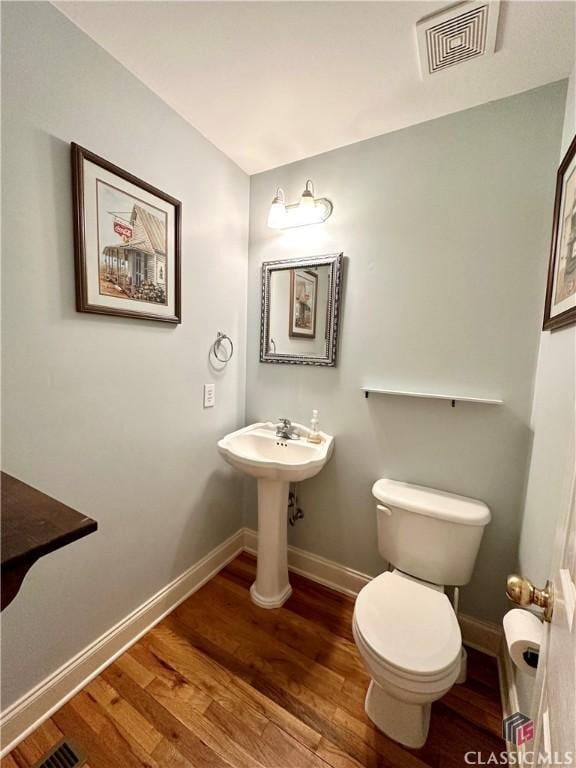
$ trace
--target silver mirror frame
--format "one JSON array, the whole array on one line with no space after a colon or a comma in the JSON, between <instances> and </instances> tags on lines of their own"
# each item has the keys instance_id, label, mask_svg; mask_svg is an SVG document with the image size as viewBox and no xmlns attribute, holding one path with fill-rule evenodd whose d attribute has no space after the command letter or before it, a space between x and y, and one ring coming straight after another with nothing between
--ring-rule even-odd
<instances>
[{"instance_id":1,"label":"silver mirror frame","mask_svg":"<svg viewBox=\"0 0 576 768\"><path fill-rule=\"evenodd\" d=\"M337 253L313 257L263 262L262 267L260 346L260 362L269 363L311 365L315 366L335 367L337 361L343 267L343 253ZM325 358L311 357L303 355L290 355L268 351L268 345L270 317L270 286L272 273L278 270L305 267L317 267L326 265L330 266L328 285L328 298L327 315L329 319Z\"/></svg>"}]
</instances>

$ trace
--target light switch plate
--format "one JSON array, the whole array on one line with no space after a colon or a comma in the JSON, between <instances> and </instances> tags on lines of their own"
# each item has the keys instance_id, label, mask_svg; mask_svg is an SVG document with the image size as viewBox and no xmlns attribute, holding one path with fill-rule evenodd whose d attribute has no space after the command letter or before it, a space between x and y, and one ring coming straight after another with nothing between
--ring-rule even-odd
<instances>
[{"instance_id":1,"label":"light switch plate","mask_svg":"<svg viewBox=\"0 0 576 768\"><path fill-rule=\"evenodd\" d=\"M204 408L209 408L214 407L215 403L215 384L205 384L204 387L203 398L203 402Z\"/></svg>"}]
</instances>

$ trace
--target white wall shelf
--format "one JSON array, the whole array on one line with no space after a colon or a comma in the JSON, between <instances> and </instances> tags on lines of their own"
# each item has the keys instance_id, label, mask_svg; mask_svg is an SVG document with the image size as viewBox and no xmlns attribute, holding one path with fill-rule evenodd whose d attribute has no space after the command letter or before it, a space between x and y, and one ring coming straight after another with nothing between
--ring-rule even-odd
<instances>
[{"instance_id":1,"label":"white wall shelf","mask_svg":"<svg viewBox=\"0 0 576 768\"><path fill-rule=\"evenodd\" d=\"M499 399L484 398L458 395L433 393L385 389L374 387L362 387L365 397L368 398L370 394L397 396L444 400L450 401L453 408L457 402L461 402L496 406L505 404L503 400Z\"/></svg>"}]
</instances>

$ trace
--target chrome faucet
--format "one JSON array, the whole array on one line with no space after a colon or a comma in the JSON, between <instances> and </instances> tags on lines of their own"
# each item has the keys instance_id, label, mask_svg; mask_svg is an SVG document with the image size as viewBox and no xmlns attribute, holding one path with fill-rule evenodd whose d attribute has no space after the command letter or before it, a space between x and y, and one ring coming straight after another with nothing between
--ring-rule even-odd
<instances>
[{"instance_id":1,"label":"chrome faucet","mask_svg":"<svg viewBox=\"0 0 576 768\"><path fill-rule=\"evenodd\" d=\"M279 418L279 422L276 426L276 436L287 440L294 439L299 439L299 435L295 433L290 419L284 418Z\"/></svg>"}]
</instances>

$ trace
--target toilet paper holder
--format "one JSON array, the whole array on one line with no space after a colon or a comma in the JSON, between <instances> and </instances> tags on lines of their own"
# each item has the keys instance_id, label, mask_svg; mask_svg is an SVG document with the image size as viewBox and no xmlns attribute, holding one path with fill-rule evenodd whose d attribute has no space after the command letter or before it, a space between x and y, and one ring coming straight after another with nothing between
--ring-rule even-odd
<instances>
[{"instance_id":1,"label":"toilet paper holder","mask_svg":"<svg viewBox=\"0 0 576 768\"><path fill-rule=\"evenodd\" d=\"M537 669L539 658L539 650L537 649L530 648L522 653L524 660L527 665L533 669Z\"/></svg>"},{"instance_id":2,"label":"toilet paper holder","mask_svg":"<svg viewBox=\"0 0 576 768\"><path fill-rule=\"evenodd\" d=\"M503 627L506 644L511 660L522 673L532 677L536 675L544 632L544 626L540 618L530 611L519 608L514 608L506 613L503 618Z\"/></svg>"},{"instance_id":3,"label":"toilet paper holder","mask_svg":"<svg viewBox=\"0 0 576 768\"><path fill-rule=\"evenodd\" d=\"M553 584L549 579L546 583L546 586L542 589L537 588L530 580L516 574L508 575L506 592L509 599L513 602L523 607L527 607L531 605L535 605L543 609L543 618L545 622L550 622L552 618L554 601L553 590Z\"/></svg>"}]
</instances>

